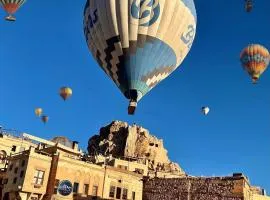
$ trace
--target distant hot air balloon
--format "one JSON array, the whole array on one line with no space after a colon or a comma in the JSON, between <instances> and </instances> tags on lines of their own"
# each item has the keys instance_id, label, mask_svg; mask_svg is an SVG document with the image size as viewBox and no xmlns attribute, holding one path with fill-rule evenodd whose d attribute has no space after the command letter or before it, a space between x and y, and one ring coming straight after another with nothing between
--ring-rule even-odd
<instances>
[{"instance_id":1,"label":"distant hot air balloon","mask_svg":"<svg viewBox=\"0 0 270 200\"><path fill-rule=\"evenodd\" d=\"M209 111L210 113L210 108L208 107L202 107L201 110L204 115L208 115Z\"/></svg>"},{"instance_id":2,"label":"distant hot air balloon","mask_svg":"<svg viewBox=\"0 0 270 200\"><path fill-rule=\"evenodd\" d=\"M114 82L124 95L130 102L128 113L134 114L138 101L159 83L167 77L181 64L191 48L195 36L196 28L196 12L193 0L94 0L87 0L84 13L84 32L89 49L97 62L104 71Z\"/></svg>"},{"instance_id":3,"label":"distant hot air balloon","mask_svg":"<svg viewBox=\"0 0 270 200\"><path fill-rule=\"evenodd\" d=\"M251 12L253 7L253 3L252 0L245 0L245 8L246 12Z\"/></svg>"},{"instance_id":4,"label":"distant hot air balloon","mask_svg":"<svg viewBox=\"0 0 270 200\"><path fill-rule=\"evenodd\" d=\"M16 19L14 15L17 10L27 1L25 0L0 0L0 4L3 8L8 14L8 15L5 19L9 21L15 21Z\"/></svg>"},{"instance_id":5,"label":"distant hot air balloon","mask_svg":"<svg viewBox=\"0 0 270 200\"><path fill-rule=\"evenodd\" d=\"M68 87L62 87L60 90L60 96L65 100L66 100L71 97L72 93L72 89Z\"/></svg>"},{"instance_id":6,"label":"distant hot air balloon","mask_svg":"<svg viewBox=\"0 0 270 200\"><path fill-rule=\"evenodd\" d=\"M49 117L45 115L44 114L41 118L41 119L43 123L47 123L49 119Z\"/></svg>"},{"instance_id":7,"label":"distant hot air balloon","mask_svg":"<svg viewBox=\"0 0 270 200\"><path fill-rule=\"evenodd\" d=\"M40 117L41 116L43 111L42 108L36 108L35 111L36 116Z\"/></svg>"},{"instance_id":8,"label":"distant hot air balloon","mask_svg":"<svg viewBox=\"0 0 270 200\"><path fill-rule=\"evenodd\" d=\"M270 61L270 57L269 52L266 48L258 44L252 44L242 50L240 57L240 59L244 68L248 73L251 76L253 83L256 83L257 81L265 70L266 70L268 66Z\"/></svg>"}]
</instances>

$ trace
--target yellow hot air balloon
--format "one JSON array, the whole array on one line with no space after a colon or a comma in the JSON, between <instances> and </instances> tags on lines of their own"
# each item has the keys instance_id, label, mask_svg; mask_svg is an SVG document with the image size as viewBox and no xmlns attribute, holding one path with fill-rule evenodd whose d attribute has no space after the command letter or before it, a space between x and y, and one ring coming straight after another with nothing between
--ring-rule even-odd
<instances>
[{"instance_id":1,"label":"yellow hot air balloon","mask_svg":"<svg viewBox=\"0 0 270 200\"><path fill-rule=\"evenodd\" d=\"M72 89L68 87L62 87L60 90L60 96L64 99L62 100L66 100L72 96Z\"/></svg>"},{"instance_id":2,"label":"yellow hot air balloon","mask_svg":"<svg viewBox=\"0 0 270 200\"><path fill-rule=\"evenodd\" d=\"M263 73L267 68L269 64L270 59L270 55L268 50L263 46L258 44L252 44L242 50L240 57L240 59L244 68L248 73L251 76L253 83L256 83L257 81Z\"/></svg>"},{"instance_id":3,"label":"yellow hot air balloon","mask_svg":"<svg viewBox=\"0 0 270 200\"><path fill-rule=\"evenodd\" d=\"M43 123L47 123L49 119L49 117L45 115L44 114L41 118L41 119Z\"/></svg>"},{"instance_id":4,"label":"yellow hot air balloon","mask_svg":"<svg viewBox=\"0 0 270 200\"><path fill-rule=\"evenodd\" d=\"M41 116L43 111L42 108L36 108L35 111L35 115L39 117Z\"/></svg>"}]
</instances>

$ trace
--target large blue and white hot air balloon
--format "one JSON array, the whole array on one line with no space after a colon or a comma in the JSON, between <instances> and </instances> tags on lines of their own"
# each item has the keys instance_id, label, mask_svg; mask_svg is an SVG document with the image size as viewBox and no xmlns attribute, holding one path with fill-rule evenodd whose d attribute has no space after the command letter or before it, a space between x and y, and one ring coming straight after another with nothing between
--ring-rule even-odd
<instances>
[{"instance_id":1,"label":"large blue and white hot air balloon","mask_svg":"<svg viewBox=\"0 0 270 200\"><path fill-rule=\"evenodd\" d=\"M121 91L130 101L129 110L129 114L134 114L135 109L139 100L160 82L167 77L181 64L191 48L195 36L196 28L196 12L193 0L87 0L84 13L84 31L89 49L100 66L105 72L114 82Z\"/></svg>"}]
</instances>

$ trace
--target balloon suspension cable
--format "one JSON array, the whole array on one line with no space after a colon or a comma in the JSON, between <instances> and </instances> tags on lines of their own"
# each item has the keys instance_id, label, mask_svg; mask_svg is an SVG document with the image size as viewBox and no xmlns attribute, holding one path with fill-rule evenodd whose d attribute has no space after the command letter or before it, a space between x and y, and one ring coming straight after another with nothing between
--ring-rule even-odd
<instances>
[{"instance_id":1,"label":"balloon suspension cable","mask_svg":"<svg viewBox=\"0 0 270 200\"><path fill-rule=\"evenodd\" d=\"M8 15L5 19L8 21L16 21L16 19L13 15L9 14L11 15Z\"/></svg>"},{"instance_id":2,"label":"balloon suspension cable","mask_svg":"<svg viewBox=\"0 0 270 200\"><path fill-rule=\"evenodd\" d=\"M130 102L128 108L128 114L130 115L134 115L137 105L137 102L133 100L130 100Z\"/></svg>"}]
</instances>

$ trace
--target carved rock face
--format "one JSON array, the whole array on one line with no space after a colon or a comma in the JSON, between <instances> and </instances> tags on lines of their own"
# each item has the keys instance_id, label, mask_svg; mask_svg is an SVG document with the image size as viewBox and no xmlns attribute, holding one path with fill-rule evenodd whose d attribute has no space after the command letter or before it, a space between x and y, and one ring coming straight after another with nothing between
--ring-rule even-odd
<instances>
[{"instance_id":1,"label":"carved rock face","mask_svg":"<svg viewBox=\"0 0 270 200\"><path fill-rule=\"evenodd\" d=\"M88 142L88 151L90 155L94 155L96 152L105 156L108 152L114 156L115 157L122 157L124 156L124 152L126 141L126 140L128 133L128 128L127 130L128 125L124 122L114 121L112 123L106 126L101 128L100 131L99 135L96 135L90 138Z\"/></svg>"},{"instance_id":2,"label":"carved rock face","mask_svg":"<svg viewBox=\"0 0 270 200\"><path fill-rule=\"evenodd\" d=\"M99 135L95 135L89 139L88 146L88 150L90 155L101 154L105 156L110 155L117 158L122 157L131 157L150 161L149 162L149 168L153 170L157 169L161 171L175 171L182 172L182 170L177 163L174 163L170 161L167 155L167 151L163 145L163 140L159 139L154 136L150 134L148 130L134 124L130 126L125 122L117 121L113 121L112 123L106 126L101 128Z\"/></svg>"}]
</instances>

